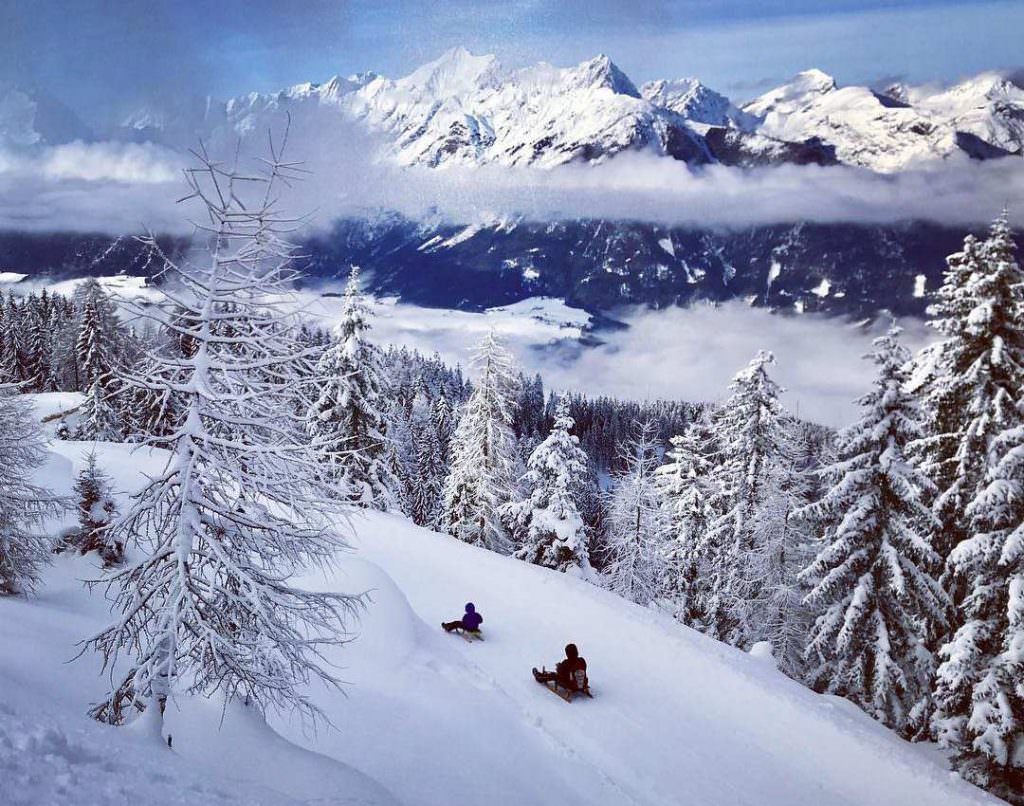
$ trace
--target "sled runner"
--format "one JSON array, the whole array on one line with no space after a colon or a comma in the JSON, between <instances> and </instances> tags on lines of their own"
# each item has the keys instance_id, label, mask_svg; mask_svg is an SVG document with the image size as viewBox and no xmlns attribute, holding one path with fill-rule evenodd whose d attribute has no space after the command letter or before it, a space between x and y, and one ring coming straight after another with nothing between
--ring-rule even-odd
<instances>
[{"instance_id":1,"label":"sled runner","mask_svg":"<svg viewBox=\"0 0 1024 806\"><path fill-rule=\"evenodd\" d=\"M483 641L484 639L481 631L469 631L462 628L455 628L452 630L446 630L446 632L453 632L457 634L461 637L468 643L472 643L475 641ZM441 628L444 628L443 623Z\"/></svg>"}]
</instances>

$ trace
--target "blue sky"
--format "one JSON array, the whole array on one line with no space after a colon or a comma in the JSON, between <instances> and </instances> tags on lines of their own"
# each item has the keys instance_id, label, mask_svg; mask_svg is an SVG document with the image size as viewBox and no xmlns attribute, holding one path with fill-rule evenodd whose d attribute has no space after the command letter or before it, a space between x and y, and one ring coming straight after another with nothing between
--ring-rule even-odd
<instances>
[{"instance_id":1,"label":"blue sky","mask_svg":"<svg viewBox=\"0 0 1024 806\"><path fill-rule=\"evenodd\" d=\"M695 75L739 101L811 65L835 74L841 83L869 83L897 76L914 81L946 81L984 69L1019 67L1024 60L1019 38L1024 29L1024 0L985 0L955 3L927 0L569 0L448 1L385 0L1 0L0 5L0 79L41 88L70 105L91 123L144 99L186 93L224 96L370 69L398 76L456 44L478 52L494 52L511 67L543 59L562 66L606 52L635 80Z\"/></svg>"}]
</instances>

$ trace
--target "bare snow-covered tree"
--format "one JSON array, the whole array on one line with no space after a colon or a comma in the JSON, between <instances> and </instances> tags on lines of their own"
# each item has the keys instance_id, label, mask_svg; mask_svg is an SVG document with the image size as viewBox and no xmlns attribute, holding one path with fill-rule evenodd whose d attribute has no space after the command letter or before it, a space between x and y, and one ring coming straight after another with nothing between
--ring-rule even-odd
<instances>
[{"instance_id":1,"label":"bare snow-covered tree","mask_svg":"<svg viewBox=\"0 0 1024 806\"><path fill-rule=\"evenodd\" d=\"M358 506L387 510L397 506L399 483L388 466L387 409L387 391L379 350L367 339L368 311L360 295L358 269L353 267L346 287L344 307L337 340L323 354L315 368L321 390L318 399L310 406L307 416L307 427L314 449L318 452L324 475L336 483L340 494Z\"/></svg>"},{"instance_id":2,"label":"bare snow-covered tree","mask_svg":"<svg viewBox=\"0 0 1024 806\"><path fill-rule=\"evenodd\" d=\"M37 583L39 570L49 562L52 540L38 530L44 520L60 511L61 503L52 492L32 483L32 475L45 459L45 452L39 428L29 403L17 394L17 386L0 384L0 595L32 592Z\"/></svg>"},{"instance_id":3,"label":"bare snow-covered tree","mask_svg":"<svg viewBox=\"0 0 1024 806\"><path fill-rule=\"evenodd\" d=\"M814 586L806 601L819 612L807 646L811 685L851 700L877 719L896 730L913 733L926 705L933 664L925 642L928 623L943 619L949 600L932 574L941 564L929 537L936 521L925 500L929 480L906 460L906 447L922 433L921 416L915 400L905 389L910 354L898 343L898 327L875 340L876 350L868 356L879 367L874 389L858 401L864 411L860 420L842 432L838 439L839 460L824 473L834 483L821 500L802 511L820 528L825 546L803 575Z\"/></svg>"},{"instance_id":4,"label":"bare snow-covered tree","mask_svg":"<svg viewBox=\"0 0 1024 806\"><path fill-rule=\"evenodd\" d=\"M161 326L194 345L187 352L167 349L149 356L146 375L127 376L123 382L180 400L181 418L170 433L149 439L168 448L168 461L109 528L108 538L138 545L144 555L108 578L120 617L84 644L101 652L107 669L116 674L110 696L93 710L94 717L115 723L124 720L126 706L147 709L153 730L161 728L166 699L179 691L242 697L256 708L293 709L314 717L320 712L301 690L310 678L337 684L323 664L320 647L337 639L362 600L345 594L308 592L293 586L292 575L312 564L329 562L340 542L319 516L330 505L323 491L311 482L316 467L294 402L310 348L301 346L289 324L295 304L287 292L295 277L291 246L283 239L296 223L278 212L278 185L293 176L297 166L283 161L273 144L261 171L246 174L237 164L218 163L203 150L195 154L198 165L186 171L191 195L209 221L196 224L198 235L206 240L208 260L177 263L164 255L165 294L180 316L147 308L140 313L159 317Z\"/></svg>"},{"instance_id":5,"label":"bare snow-covered tree","mask_svg":"<svg viewBox=\"0 0 1024 806\"><path fill-rule=\"evenodd\" d=\"M463 541L503 553L510 553L513 547L501 518L501 508L514 497L517 450L512 426L512 397L516 382L513 359L494 333L490 331L477 347L472 360L475 376L472 394L463 408L450 448L450 471L445 483L441 527Z\"/></svg>"},{"instance_id":6,"label":"bare snow-covered tree","mask_svg":"<svg viewBox=\"0 0 1024 806\"><path fill-rule=\"evenodd\" d=\"M579 499L588 475L587 457L579 446L577 437L570 433L575 424L569 410L569 400L564 397L559 399L551 432L532 452L527 463L527 472L523 480L528 496L523 500L508 504L504 511L518 548L515 556L529 562L586 577L591 576L587 530L580 512Z\"/></svg>"},{"instance_id":7,"label":"bare snow-covered tree","mask_svg":"<svg viewBox=\"0 0 1024 806\"><path fill-rule=\"evenodd\" d=\"M662 542L665 535L664 516L656 478L656 470L659 464L657 433L653 423L644 420L639 426L637 433L622 449L626 469L616 477L608 497L607 535L609 554L609 563L605 573L607 587L614 592L638 604L649 605L657 599L664 574L664 555Z\"/></svg>"}]
</instances>

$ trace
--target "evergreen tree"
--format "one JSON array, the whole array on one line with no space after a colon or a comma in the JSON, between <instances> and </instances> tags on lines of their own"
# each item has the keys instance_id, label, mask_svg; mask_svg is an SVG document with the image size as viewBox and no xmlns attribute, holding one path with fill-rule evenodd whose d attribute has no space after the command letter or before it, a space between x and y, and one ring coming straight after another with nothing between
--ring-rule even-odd
<instances>
[{"instance_id":1,"label":"evergreen tree","mask_svg":"<svg viewBox=\"0 0 1024 806\"><path fill-rule=\"evenodd\" d=\"M1023 422L1018 406L1024 384L1024 324L1019 313L1024 292L1024 274L1014 259L1012 237L1005 213L993 224L989 240L980 244L972 235L965 238L963 251L950 256L944 282L931 309L931 325L942 334L943 340L924 350L919 358L920 391L931 426L928 434L915 447L920 465L939 490L932 507L939 519L936 548L944 558L972 532L966 508L984 486L991 455L991 441L998 433ZM959 600L959 584L953 590Z\"/></svg>"},{"instance_id":2,"label":"evergreen tree","mask_svg":"<svg viewBox=\"0 0 1024 806\"><path fill-rule=\"evenodd\" d=\"M85 466L79 474L74 488L77 498L79 528L74 540L75 544L83 554L96 550L106 566L114 565L122 562L124 551L123 542L108 539L108 528L117 512L117 508L110 490L110 479L97 464L95 451L88 453Z\"/></svg>"},{"instance_id":3,"label":"evergreen tree","mask_svg":"<svg viewBox=\"0 0 1024 806\"><path fill-rule=\"evenodd\" d=\"M37 583L40 568L49 562L52 540L38 531L46 517L57 514L62 507L52 492L31 483L32 473L46 460L42 437L30 406L16 394L15 386L0 386L0 595L32 592Z\"/></svg>"},{"instance_id":4,"label":"evergreen tree","mask_svg":"<svg viewBox=\"0 0 1024 806\"><path fill-rule=\"evenodd\" d=\"M414 397L409 419L414 450L415 480L410 498L411 516L416 524L434 528L439 516L445 478L447 473L442 457L431 405L422 391Z\"/></svg>"},{"instance_id":5,"label":"evergreen tree","mask_svg":"<svg viewBox=\"0 0 1024 806\"><path fill-rule=\"evenodd\" d=\"M665 534L664 517L655 473L659 463L654 426L650 421L640 423L638 433L622 449L625 468L615 479L608 500L607 536L609 551L609 562L605 572L607 588L637 604L648 605L657 600L664 575L664 552L662 541Z\"/></svg>"},{"instance_id":6,"label":"evergreen tree","mask_svg":"<svg viewBox=\"0 0 1024 806\"><path fill-rule=\"evenodd\" d=\"M824 473L833 485L822 499L803 511L819 526L825 546L803 575L814 586L806 601L819 612L806 651L813 668L809 679L815 687L847 698L896 731L912 732L926 705L933 663L926 645L927 625L943 619L949 600L931 573L941 561L929 542L935 519L922 495L930 487L926 477L906 461L906 446L921 435L921 414L913 397L905 389L910 354L898 343L898 328L875 340L876 350L868 356L879 367L874 389L857 401L864 411L860 420L840 434L838 441L839 460Z\"/></svg>"},{"instance_id":7,"label":"evergreen tree","mask_svg":"<svg viewBox=\"0 0 1024 806\"><path fill-rule=\"evenodd\" d=\"M663 548L665 555L664 577L661 584L661 596L670 604L674 616L682 623L701 630L717 618L717 609L713 600L717 586L719 553L710 540L710 526L715 516L713 503L715 499L711 478L711 463L707 454L710 441L707 423L700 419L690 424L682 435L672 437L666 456L667 462L656 470L657 480L665 515L666 533Z\"/></svg>"},{"instance_id":8,"label":"evergreen tree","mask_svg":"<svg viewBox=\"0 0 1024 806\"><path fill-rule=\"evenodd\" d=\"M393 506L412 518L415 495L415 489L418 483L416 447L414 442L409 415L401 400L395 400L389 408L386 430L388 434L386 453L386 465L395 481L393 492Z\"/></svg>"},{"instance_id":9,"label":"evergreen tree","mask_svg":"<svg viewBox=\"0 0 1024 806\"><path fill-rule=\"evenodd\" d=\"M501 508L515 496L516 445L512 427L512 395L514 388L513 359L492 331L486 335L474 353L473 364L476 374L473 391L461 414L451 445L450 471L445 483L441 525L444 530L464 541L504 553L510 553L512 546L500 516Z\"/></svg>"},{"instance_id":10,"label":"evergreen tree","mask_svg":"<svg viewBox=\"0 0 1024 806\"><path fill-rule=\"evenodd\" d=\"M50 366L49 344L45 332L44 310L40 301L34 295L30 295L27 305L28 310L26 326L26 370L27 380L26 391L43 392L54 391L52 383L52 374Z\"/></svg>"},{"instance_id":11,"label":"evergreen tree","mask_svg":"<svg viewBox=\"0 0 1024 806\"><path fill-rule=\"evenodd\" d=\"M82 440L118 440L122 430L117 420L117 410L112 399L114 367L111 346L108 342L109 337L103 326L101 304L98 300L98 293L86 296L76 349L80 381L84 384L85 398L81 409L76 438Z\"/></svg>"},{"instance_id":12,"label":"evergreen tree","mask_svg":"<svg viewBox=\"0 0 1024 806\"><path fill-rule=\"evenodd\" d=\"M958 630L940 650L941 664L937 672L934 725L940 742L953 749L957 766L965 778L1014 803L1024 803L1024 565L1024 424L1018 420L989 441L988 470L984 485L964 510L970 524L970 536L956 545L948 557L948 567L963 591ZM1005 217L997 222L982 254L986 270L976 281L988 287L987 298L1001 300L1003 307L993 305L973 317L977 327L991 328L1010 341L977 370L985 384L1006 383L1019 359L1012 337L1024 331L1024 287L1018 282L1006 287L1018 275ZM1024 409L1020 388L998 388L983 397L998 411L997 396L1016 393L1018 409ZM994 324L997 315L1008 317L1004 323ZM1012 424L1013 418L1003 415L999 421ZM997 292L996 281L1005 285Z\"/></svg>"},{"instance_id":13,"label":"evergreen tree","mask_svg":"<svg viewBox=\"0 0 1024 806\"><path fill-rule=\"evenodd\" d=\"M119 411L110 391L110 376L103 376L93 380L86 391L84 400L79 409L79 419L75 434L75 439L93 441L119 441L124 437L119 415Z\"/></svg>"},{"instance_id":14,"label":"evergreen tree","mask_svg":"<svg viewBox=\"0 0 1024 806\"><path fill-rule=\"evenodd\" d=\"M321 646L338 641L346 617L361 601L357 596L306 591L293 586L294 575L331 559L341 543L322 515L331 512L331 501L314 482L315 459L300 430L304 419L294 414L295 389L303 383L307 349L295 342L289 289L297 278L291 267L293 249L281 239L292 223L275 209L276 185L290 166L272 153L264 180L210 159L201 150L198 167L186 172L192 192L210 223L204 227L209 261L182 265L163 255L165 273L172 279L170 296L189 312L176 320L166 311L141 310L196 347L185 360L178 351L155 354L146 374L125 376L126 384L180 395L183 411L179 427L162 439L168 450L167 465L135 495L129 508L105 531L108 541L134 542L144 554L108 579L120 617L85 644L101 651L105 667L119 675L109 696L91 712L97 719L117 723L124 720L126 707L145 708L150 729L161 733L165 703L175 689L240 698L256 709L285 709L316 717L318 710L303 691L312 679L336 686L334 675L322 666Z\"/></svg>"},{"instance_id":15,"label":"evergreen tree","mask_svg":"<svg viewBox=\"0 0 1024 806\"><path fill-rule=\"evenodd\" d=\"M387 428L387 390L378 350L366 337L368 312L362 301L359 289L358 269L353 267L346 290L344 307L338 340L325 351L317 364L316 372L320 385L319 397L308 410L307 429L315 449L319 453L324 474L337 485L340 495L359 506L386 510L398 506L399 482L389 466Z\"/></svg>"},{"instance_id":16,"label":"evergreen tree","mask_svg":"<svg viewBox=\"0 0 1024 806\"><path fill-rule=\"evenodd\" d=\"M709 596L719 614L716 623L707 624L711 634L735 646L746 648L758 641L773 640L770 611L766 606L787 584L784 546L793 535L788 527L789 503L784 490L792 460L787 452L790 437L779 397L782 390L769 376L767 369L774 361L772 353L761 351L749 365L736 375L730 387L733 393L715 414L713 424L720 447L714 472L717 518L711 526L708 542L718 554L716 588Z\"/></svg>"},{"instance_id":17,"label":"evergreen tree","mask_svg":"<svg viewBox=\"0 0 1024 806\"><path fill-rule=\"evenodd\" d=\"M577 437L569 432L574 428L567 398L558 401L553 427L548 437L535 448L528 459L524 483L527 493L526 499L506 506L505 514L518 549L515 556L528 562L588 577L591 572L589 560L587 529L580 511L579 502L587 472L587 457L579 446Z\"/></svg>"},{"instance_id":18,"label":"evergreen tree","mask_svg":"<svg viewBox=\"0 0 1024 806\"><path fill-rule=\"evenodd\" d=\"M451 404L446 395L442 392L434 401L432 408L433 423L438 442L441 461L447 466L450 456L450 445L454 432L454 415Z\"/></svg>"},{"instance_id":19,"label":"evergreen tree","mask_svg":"<svg viewBox=\"0 0 1024 806\"><path fill-rule=\"evenodd\" d=\"M0 384L22 384L26 379L22 359L23 353L21 343L20 313L13 294L9 292L3 311L0 334Z\"/></svg>"}]
</instances>

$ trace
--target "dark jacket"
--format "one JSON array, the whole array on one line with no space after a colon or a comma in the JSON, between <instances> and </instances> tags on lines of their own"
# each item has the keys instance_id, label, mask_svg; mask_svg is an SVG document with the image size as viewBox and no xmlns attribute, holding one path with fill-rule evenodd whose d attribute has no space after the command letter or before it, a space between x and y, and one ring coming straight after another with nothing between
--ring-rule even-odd
<instances>
[{"instance_id":1,"label":"dark jacket","mask_svg":"<svg viewBox=\"0 0 1024 806\"><path fill-rule=\"evenodd\" d=\"M559 684L567 689L574 690L581 688L587 688L588 682L586 675L587 664L584 658L580 657L567 658L556 665L556 672ZM578 670L582 671L584 681L582 687L578 686L575 677L575 672Z\"/></svg>"},{"instance_id":2,"label":"dark jacket","mask_svg":"<svg viewBox=\"0 0 1024 806\"><path fill-rule=\"evenodd\" d=\"M466 611L462 619L462 623L463 629L474 632L478 631L483 621L483 617L475 611L475 606L471 603L466 605Z\"/></svg>"}]
</instances>

